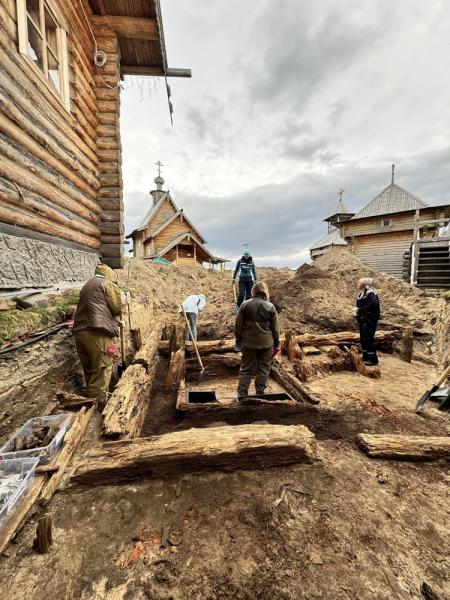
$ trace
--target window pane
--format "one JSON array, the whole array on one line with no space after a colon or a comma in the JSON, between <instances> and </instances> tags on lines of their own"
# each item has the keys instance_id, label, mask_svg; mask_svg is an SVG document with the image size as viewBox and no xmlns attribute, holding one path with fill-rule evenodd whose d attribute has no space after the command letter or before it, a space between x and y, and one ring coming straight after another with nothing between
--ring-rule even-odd
<instances>
[{"instance_id":1,"label":"window pane","mask_svg":"<svg viewBox=\"0 0 450 600\"><path fill-rule=\"evenodd\" d=\"M45 20L45 34L47 43L55 55L58 56L57 33L57 24L51 15L48 11L46 6L44 10Z\"/></svg>"},{"instance_id":2,"label":"window pane","mask_svg":"<svg viewBox=\"0 0 450 600\"><path fill-rule=\"evenodd\" d=\"M27 11L32 20L34 24L38 29L40 32L40 19L39 4L39 0L26 0L26 5Z\"/></svg>"},{"instance_id":3,"label":"window pane","mask_svg":"<svg viewBox=\"0 0 450 600\"><path fill-rule=\"evenodd\" d=\"M28 55L35 63L40 69L43 69L42 50L42 41L40 36L33 24L31 22L29 17L27 21L28 27Z\"/></svg>"},{"instance_id":4,"label":"window pane","mask_svg":"<svg viewBox=\"0 0 450 600\"><path fill-rule=\"evenodd\" d=\"M50 50L47 51L48 63L48 75L49 79L54 86L58 92L61 92L61 88L59 68L59 63L54 57Z\"/></svg>"}]
</instances>

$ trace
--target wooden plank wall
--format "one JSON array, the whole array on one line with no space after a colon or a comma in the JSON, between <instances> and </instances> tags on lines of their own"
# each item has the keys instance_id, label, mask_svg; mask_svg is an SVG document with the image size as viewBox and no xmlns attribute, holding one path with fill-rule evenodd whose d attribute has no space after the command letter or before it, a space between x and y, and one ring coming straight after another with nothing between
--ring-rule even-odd
<instances>
[{"instance_id":1,"label":"wooden plank wall","mask_svg":"<svg viewBox=\"0 0 450 600\"><path fill-rule=\"evenodd\" d=\"M159 252L179 236L183 232L189 233L189 232L193 233L192 230L184 219L182 220L180 216L171 223L159 233L156 237L156 251Z\"/></svg>"},{"instance_id":2,"label":"wooden plank wall","mask_svg":"<svg viewBox=\"0 0 450 600\"><path fill-rule=\"evenodd\" d=\"M67 111L59 97L48 89L48 84L18 51L16 0L2 0L0 4L0 222L53 236L58 239L76 243L85 248L100 250L101 208L97 198L100 182L98 176L96 82L91 57L93 53L93 41L86 22L76 2L59 0L57 3L69 26L68 44L69 52L71 111Z\"/></svg>"},{"instance_id":3,"label":"wooden plank wall","mask_svg":"<svg viewBox=\"0 0 450 600\"><path fill-rule=\"evenodd\" d=\"M151 219L145 231L145 238L149 237L153 231L157 230L162 224L173 216L176 212L172 204L169 200L166 200L160 207Z\"/></svg>"},{"instance_id":4,"label":"wooden plank wall","mask_svg":"<svg viewBox=\"0 0 450 600\"><path fill-rule=\"evenodd\" d=\"M115 32L111 27L95 24L94 31L98 44L98 50L104 51L107 56L107 61L104 67L99 67L95 75L96 93L98 108L97 142L99 162L99 179L100 183L99 200L102 211L101 236L101 250L103 261L113 268L123 268L123 242L124 230L123 213L124 213L121 163L120 112L120 52L118 40Z\"/></svg>"},{"instance_id":5,"label":"wooden plank wall","mask_svg":"<svg viewBox=\"0 0 450 600\"><path fill-rule=\"evenodd\" d=\"M365 263L373 268L401 279L403 278L403 253L409 249L412 241L412 231L410 232L389 233L370 236L360 236L353 238L351 246L352 251Z\"/></svg>"}]
</instances>

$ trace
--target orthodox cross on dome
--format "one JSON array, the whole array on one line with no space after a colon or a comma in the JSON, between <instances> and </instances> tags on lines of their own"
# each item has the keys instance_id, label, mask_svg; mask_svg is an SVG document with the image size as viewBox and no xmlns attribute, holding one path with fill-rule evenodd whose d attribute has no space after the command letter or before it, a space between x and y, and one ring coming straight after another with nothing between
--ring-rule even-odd
<instances>
[{"instance_id":1,"label":"orthodox cross on dome","mask_svg":"<svg viewBox=\"0 0 450 600\"><path fill-rule=\"evenodd\" d=\"M395 164L392 164L392 173L391 184L394 184L395 166Z\"/></svg>"},{"instance_id":2,"label":"orthodox cross on dome","mask_svg":"<svg viewBox=\"0 0 450 600\"><path fill-rule=\"evenodd\" d=\"M342 198L343 194L345 191L345 190L341 188L338 194L340 201L341 202L342 202Z\"/></svg>"},{"instance_id":3,"label":"orthodox cross on dome","mask_svg":"<svg viewBox=\"0 0 450 600\"><path fill-rule=\"evenodd\" d=\"M158 177L161 177L161 167L165 166L161 163L160 159L159 161L154 164L158 167Z\"/></svg>"}]
</instances>

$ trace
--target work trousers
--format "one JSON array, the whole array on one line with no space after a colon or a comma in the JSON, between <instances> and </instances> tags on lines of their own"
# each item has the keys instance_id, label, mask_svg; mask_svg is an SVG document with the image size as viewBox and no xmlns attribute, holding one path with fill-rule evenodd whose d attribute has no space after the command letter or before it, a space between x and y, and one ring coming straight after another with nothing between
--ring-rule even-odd
<instances>
[{"instance_id":1,"label":"work trousers","mask_svg":"<svg viewBox=\"0 0 450 600\"><path fill-rule=\"evenodd\" d=\"M240 307L242 303L246 300L251 298L251 291L254 284L255 283L251 280L239 280L239 294L238 299L237 306Z\"/></svg>"},{"instance_id":2,"label":"work trousers","mask_svg":"<svg viewBox=\"0 0 450 600\"><path fill-rule=\"evenodd\" d=\"M111 346L114 339L98 331L90 330L86 330L80 332L75 335L75 341L78 354L83 370L85 379L87 396L91 398L97 398L103 401L108 390L113 368L113 357L107 354L106 350Z\"/></svg>"},{"instance_id":3,"label":"work trousers","mask_svg":"<svg viewBox=\"0 0 450 600\"><path fill-rule=\"evenodd\" d=\"M379 361L376 350L375 342L374 340L377 327L377 323L369 322L363 322L359 321L360 333L360 340L361 346L363 353L363 361L369 363L373 365L377 365Z\"/></svg>"},{"instance_id":4,"label":"work trousers","mask_svg":"<svg viewBox=\"0 0 450 600\"><path fill-rule=\"evenodd\" d=\"M263 394L265 390L270 373L272 357L272 346L264 349L254 349L243 347L239 376L238 391L238 396L247 396L253 374L255 374L255 388L257 394Z\"/></svg>"},{"instance_id":5,"label":"work trousers","mask_svg":"<svg viewBox=\"0 0 450 600\"><path fill-rule=\"evenodd\" d=\"M190 325L194 340L197 341L197 319L198 315L194 313L190 312L187 312L186 315ZM185 338L188 342L191 339L190 336L188 327L186 327L185 334Z\"/></svg>"}]
</instances>

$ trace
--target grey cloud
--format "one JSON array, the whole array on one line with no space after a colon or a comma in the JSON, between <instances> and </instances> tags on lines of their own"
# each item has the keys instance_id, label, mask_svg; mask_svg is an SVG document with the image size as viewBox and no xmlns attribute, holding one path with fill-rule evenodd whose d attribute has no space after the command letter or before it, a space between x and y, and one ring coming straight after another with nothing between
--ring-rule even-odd
<instances>
[{"instance_id":1,"label":"grey cloud","mask_svg":"<svg viewBox=\"0 0 450 600\"><path fill-rule=\"evenodd\" d=\"M326 2L326 10L322 10L322 3L316 7L306 0L286 0L281 3L265 2L260 16L254 26L254 32L251 47L255 49L242 61L242 68L249 80L248 87L253 102L282 102L283 106L303 105L317 92L322 82L329 77L339 77L341 71L353 63L362 61L365 53L373 51L376 44L381 38L390 35L390 20L388 12L380 8L378 18L371 23L358 18L353 3L339 4Z\"/></svg>"}]
</instances>

